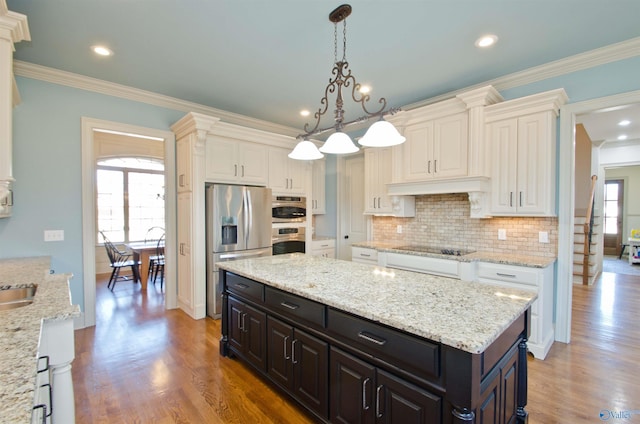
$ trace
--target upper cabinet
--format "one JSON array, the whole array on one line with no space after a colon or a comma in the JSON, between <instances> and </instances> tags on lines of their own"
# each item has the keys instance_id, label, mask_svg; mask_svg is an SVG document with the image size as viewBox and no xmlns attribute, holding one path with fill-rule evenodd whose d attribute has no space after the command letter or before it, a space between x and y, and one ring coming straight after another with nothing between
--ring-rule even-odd
<instances>
[{"instance_id":1,"label":"upper cabinet","mask_svg":"<svg viewBox=\"0 0 640 424\"><path fill-rule=\"evenodd\" d=\"M274 147L268 147L268 166L269 172L268 185L274 194L287 194L306 195L306 174L310 167L306 161L293 160L288 157L290 149Z\"/></svg>"},{"instance_id":2,"label":"upper cabinet","mask_svg":"<svg viewBox=\"0 0 640 424\"><path fill-rule=\"evenodd\" d=\"M556 216L555 196L556 192L556 123L560 106L568 100L563 89L551 91L506 102L488 107L486 111L487 133L491 151L491 214L498 216Z\"/></svg>"},{"instance_id":3,"label":"upper cabinet","mask_svg":"<svg viewBox=\"0 0 640 424\"><path fill-rule=\"evenodd\" d=\"M391 215L399 217L411 217L415 216L415 197L411 196L389 196L387 193L387 184L392 181L392 167L393 149L390 147L382 148L368 148L364 150L365 168L365 185L364 189L365 203L364 214L379 215Z\"/></svg>"},{"instance_id":4,"label":"upper cabinet","mask_svg":"<svg viewBox=\"0 0 640 424\"><path fill-rule=\"evenodd\" d=\"M218 135L211 135L207 138L206 149L206 180L210 182L221 182L265 186L267 185L268 170L267 153L267 146L256 143L243 141Z\"/></svg>"},{"instance_id":5,"label":"upper cabinet","mask_svg":"<svg viewBox=\"0 0 640 424\"><path fill-rule=\"evenodd\" d=\"M24 40L31 40L26 16L7 10L6 5L1 2L0 7L0 218L11 216L13 203L13 190L12 185L14 181L12 167L12 107L19 102L17 87L13 75L13 58L14 44Z\"/></svg>"},{"instance_id":6,"label":"upper cabinet","mask_svg":"<svg viewBox=\"0 0 640 424\"><path fill-rule=\"evenodd\" d=\"M402 147L403 164L402 169L403 181L419 181L437 178L447 178L467 175L468 135L468 116L466 111L457 114L423 122L406 127L404 134L407 140Z\"/></svg>"},{"instance_id":7,"label":"upper cabinet","mask_svg":"<svg viewBox=\"0 0 640 424\"><path fill-rule=\"evenodd\" d=\"M326 165L325 159L321 159L313 161L312 178L312 199L311 204L312 210L312 214L326 214L326 194L325 187Z\"/></svg>"}]
</instances>

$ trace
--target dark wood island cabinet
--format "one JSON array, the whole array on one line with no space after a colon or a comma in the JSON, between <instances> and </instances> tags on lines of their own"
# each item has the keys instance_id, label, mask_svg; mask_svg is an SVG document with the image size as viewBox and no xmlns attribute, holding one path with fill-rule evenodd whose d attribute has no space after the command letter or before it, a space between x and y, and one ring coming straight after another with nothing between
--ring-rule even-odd
<instances>
[{"instance_id":1,"label":"dark wood island cabinet","mask_svg":"<svg viewBox=\"0 0 640 424\"><path fill-rule=\"evenodd\" d=\"M264 258L225 263L220 271L223 299L221 354L243 360L306 409L321 422L340 423L489 423L502 424L527 422L526 404L527 392L526 338L529 324L530 305L535 296L528 292L487 290L487 286L401 271L374 274L375 267L325 258L308 258L303 255L283 255L291 258ZM486 315L491 324L485 324L478 315L484 307L493 307ZM459 296L474 296L467 308L461 307ZM504 320L495 324L500 313L494 309L504 304ZM437 335L445 328L452 328L451 335ZM437 323L439 319L450 320L449 327ZM388 308L380 310L380 302L388 303ZM336 286L331 294L326 294L332 283ZM432 320L434 329L424 328ZM318 277L312 277L312 270L318 270ZM442 291L452 285L450 294ZM465 337L476 338L467 344ZM282 269L288 259L290 268ZM459 312L469 310L468 317Z\"/></svg>"}]
</instances>

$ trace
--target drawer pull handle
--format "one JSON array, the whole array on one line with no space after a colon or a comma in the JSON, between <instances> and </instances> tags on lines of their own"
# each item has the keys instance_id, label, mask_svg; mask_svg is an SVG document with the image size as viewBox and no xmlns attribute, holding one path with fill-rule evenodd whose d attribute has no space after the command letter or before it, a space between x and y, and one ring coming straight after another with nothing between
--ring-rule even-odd
<instances>
[{"instance_id":1,"label":"drawer pull handle","mask_svg":"<svg viewBox=\"0 0 640 424\"><path fill-rule=\"evenodd\" d=\"M496 274L499 276L512 278L516 278L516 275L512 274L509 274L497 272Z\"/></svg>"},{"instance_id":2,"label":"drawer pull handle","mask_svg":"<svg viewBox=\"0 0 640 424\"><path fill-rule=\"evenodd\" d=\"M299 308L299 305L297 305L290 303L286 301L284 301L280 303L280 305L287 308L291 310L295 310Z\"/></svg>"},{"instance_id":3,"label":"drawer pull handle","mask_svg":"<svg viewBox=\"0 0 640 424\"><path fill-rule=\"evenodd\" d=\"M358 337L359 337L365 340L376 344L380 346L381 346L385 345L387 341L384 339L375 336L370 334L363 331L362 331L358 333Z\"/></svg>"},{"instance_id":4,"label":"drawer pull handle","mask_svg":"<svg viewBox=\"0 0 640 424\"><path fill-rule=\"evenodd\" d=\"M370 257L371 255L372 254L367 254L361 253L360 256L363 257Z\"/></svg>"},{"instance_id":5,"label":"drawer pull handle","mask_svg":"<svg viewBox=\"0 0 640 424\"><path fill-rule=\"evenodd\" d=\"M47 412L47 406L44 404L39 404L33 407L34 412L37 409L41 409L43 410L42 421L43 424L46 424L46 418L48 417Z\"/></svg>"},{"instance_id":6,"label":"drawer pull handle","mask_svg":"<svg viewBox=\"0 0 640 424\"><path fill-rule=\"evenodd\" d=\"M235 287L243 290L245 289L248 289L249 287L249 286L243 283L237 283L233 286Z\"/></svg>"}]
</instances>

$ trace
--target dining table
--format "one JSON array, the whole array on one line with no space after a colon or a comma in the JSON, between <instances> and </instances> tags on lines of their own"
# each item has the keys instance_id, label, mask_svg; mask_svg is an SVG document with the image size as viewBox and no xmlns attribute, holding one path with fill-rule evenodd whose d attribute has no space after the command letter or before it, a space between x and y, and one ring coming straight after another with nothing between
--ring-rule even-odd
<instances>
[{"instance_id":1,"label":"dining table","mask_svg":"<svg viewBox=\"0 0 640 424\"><path fill-rule=\"evenodd\" d=\"M153 241L137 242L131 242L126 244L127 248L133 252L133 260L140 264L139 271L141 286L142 290L146 290L147 286L150 269L149 264L149 260L151 256L156 255L158 246L158 240Z\"/></svg>"}]
</instances>

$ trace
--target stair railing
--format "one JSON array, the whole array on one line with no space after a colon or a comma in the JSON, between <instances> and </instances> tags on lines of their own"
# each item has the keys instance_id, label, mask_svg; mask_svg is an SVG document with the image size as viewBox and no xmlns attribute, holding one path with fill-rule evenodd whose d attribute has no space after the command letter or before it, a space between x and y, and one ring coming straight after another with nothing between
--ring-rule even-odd
<instances>
[{"instance_id":1,"label":"stair railing","mask_svg":"<svg viewBox=\"0 0 640 424\"><path fill-rule=\"evenodd\" d=\"M590 199L589 201L585 219L584 227L583 270L582 274L583 276L583 285L588 285L589 279L589 260L592 234L593 230L593 207L595 199L595 191L597 176L592 174L591 181Z\"/></svg>"}]
</instances>

